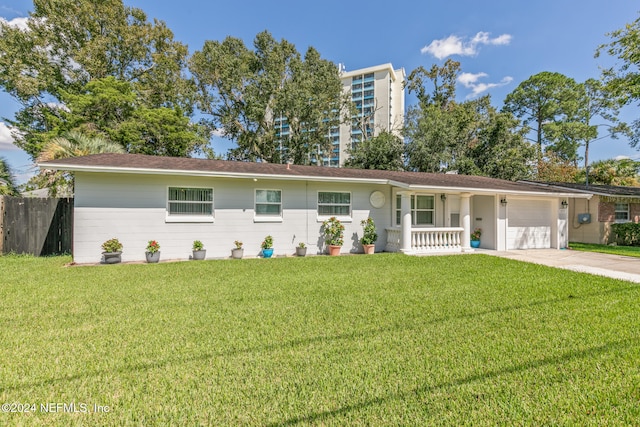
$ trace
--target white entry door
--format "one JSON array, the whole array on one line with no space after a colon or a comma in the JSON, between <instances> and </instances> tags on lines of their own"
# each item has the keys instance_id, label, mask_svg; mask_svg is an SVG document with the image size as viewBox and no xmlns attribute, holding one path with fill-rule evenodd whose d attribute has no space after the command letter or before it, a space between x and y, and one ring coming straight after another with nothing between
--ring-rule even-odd
<instances>
[{"instance_id":1,"label":"white entry door","mask_svg":"<svg viewBox=\"0 0 640 427\"><path fill-rule=\"evenodd\" d=\"M551 248L552 215L552 202L539 200L526 200L510 199L508 205L507 249L536 249Z\"/></svg>"}]
</instances>

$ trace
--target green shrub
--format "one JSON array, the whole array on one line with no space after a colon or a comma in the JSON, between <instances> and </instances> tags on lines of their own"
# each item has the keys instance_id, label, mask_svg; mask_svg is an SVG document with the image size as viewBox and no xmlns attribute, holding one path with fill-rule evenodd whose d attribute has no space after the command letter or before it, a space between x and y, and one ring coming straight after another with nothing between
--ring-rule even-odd
<instances>
[{"instance_id":1,"label":"green shrub","mask_svg":"<svg viewBox=\"0 0 640 427\"><path fill-rule=\"evenodd\" d=\"M640 246L640 223L618 223L612 225L612 229L615 234L616 242L618 245L629 246Z\"/></svg>"}]
</instances>

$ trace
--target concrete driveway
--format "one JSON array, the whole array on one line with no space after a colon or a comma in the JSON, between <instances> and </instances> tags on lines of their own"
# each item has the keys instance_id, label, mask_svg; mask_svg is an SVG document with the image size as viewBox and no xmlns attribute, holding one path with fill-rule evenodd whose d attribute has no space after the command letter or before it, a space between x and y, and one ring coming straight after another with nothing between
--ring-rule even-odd
<instances>
[{"instance_id":1,"label":"concrete driveway","mask_svg":"<svg viewBox=\"0 0 640 427\"><path fill-rule=\"evenodd\" d=\"M498 251L480 250L476 252L522 261L534 263L581 272L609 277L633 282L640 283L640 258L571 250L539 249L524 250Z\"/></svg>"}]
</instances>

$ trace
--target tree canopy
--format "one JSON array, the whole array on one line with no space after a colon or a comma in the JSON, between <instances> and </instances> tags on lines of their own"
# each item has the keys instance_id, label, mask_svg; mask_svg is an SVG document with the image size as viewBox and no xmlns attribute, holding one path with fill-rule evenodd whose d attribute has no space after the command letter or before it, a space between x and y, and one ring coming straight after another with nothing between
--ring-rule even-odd
<instances>
[{"instance_id":1,"label":"tree canopy","mask_svg":"<svg viewBox=\"0 0 640 427\"><path fill-rule=\"evenodd\" d=\"M510 113L497 111L492 105L488 96L459 103L455 99L455 85L460 69L460 63L449 60L441 67L434 66L428 71L420 67L409 75L407 86L409 92L416 92L420 104L408 109L405 127L406 144L406 160L408 169L426 172L436 172L455 171L462 174L476 174L511 180L529 178L534 152L530 144L524 140L523 133L517 129L517 122Z\"/></svg>"},{"instance_id":2,"label":"tree canopy","mask_svg":"<svg viewBox=\"0 0 640 427\"><path fill-rule=\"evenodd\" d=\"M88 0L34 0L34 10L29 17L26 30L14 27L0 21L0 86L23 106L9 123L19 130L15 143L36 159L47 141L73 129L79 129L96 135L102 134L116 140L114 132L121 124L128 122L126 136L136 141L120 141L125 148L145 146L140 152L152 152L156 154L187 155L205 144L200 132L189 122L189 116L193 111L193 83L183 75L188 53L186 45L173 40L173 34L162 21L149 22L142 10L125 6L121 0L92 1ZM170 117L173 124L157 130L164 138L155 137L150 149L146 129L132 130L142 117L135 117L140 109L145 116L155 116L157 121ZM193 142L186 144L180 149L159 147L159 142L173 139L172 133L186 133Z\"/></svg>"},{"instance_id":3,"label":"tree canopy","mask_svg":"<svg viewBox=\"0 0 640 427\"><path fill-rule=\"evenodd\" d=\"M349 157L345 163L345 167L360 169L399 170L404 170L404 162L403 158L404 150L404 144L401 138L387 131L383 131L376 136L364 140L358 143L348 151Z\"/></svg>"},{"instance_id":4,"label":"tree canopy","mask_svg":"<svg viewBox=\"0 0 640 427\"><path fill-rule=\"evenodd\" d=\"M265 31L255 36L254 50L248 49L240 39L228 37L223 41L206 41L202 49L194 53L190 61L190 69L197 83L199 108L210 117L210 123L219 129L224 136L235 141L238 146L230 152L233 159L272 162L292 161L297 164L319 163L332 148L328 136L331 129L338 126L346 105L337 68L332 62L322 59L319 53L312 47L307 50L303 58L294 45L285 40L277 41L269 32Z\"/></svg>"}]
</instances>

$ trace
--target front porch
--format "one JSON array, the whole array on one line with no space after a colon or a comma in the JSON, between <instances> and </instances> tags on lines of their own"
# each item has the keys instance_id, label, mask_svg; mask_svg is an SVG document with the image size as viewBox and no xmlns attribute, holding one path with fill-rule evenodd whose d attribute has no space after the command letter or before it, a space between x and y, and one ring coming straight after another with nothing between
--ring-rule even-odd
<instances>
[{"instance_id":1,"label":"front porch","mask_svg":"<svg viewBox=\"0 0 640 427\"><path fill-rule=\"evenodd\" d=\"M402 252L410 254L418 254L452 252L463 252L462 236L464 229L461 227L431 227L427 228L412 228L409 245L409 249L403 248L402 241L402 230L398 228L386 228L387 239L385 249L388 252Z\"/></svg>"}]
</instances>

